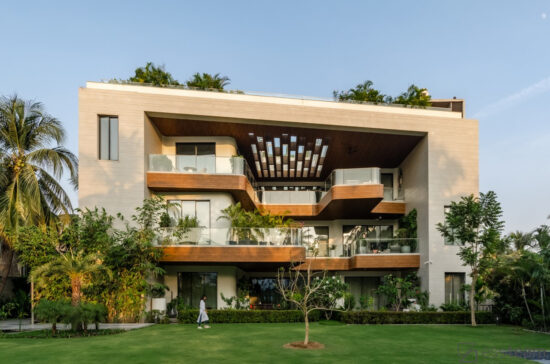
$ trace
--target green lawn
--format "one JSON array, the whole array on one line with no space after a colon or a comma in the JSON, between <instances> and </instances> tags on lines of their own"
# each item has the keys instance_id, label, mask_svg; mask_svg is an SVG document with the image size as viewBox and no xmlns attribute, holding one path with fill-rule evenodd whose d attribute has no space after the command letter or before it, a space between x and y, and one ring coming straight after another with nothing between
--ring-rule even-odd
<instances>
[{"instance_id":1,"label":"green lawn","mask_svg":"<svg viewBox=\"0 0 550 364\"><path fill-rule=\"evenodd\" d=\"M457 344L464 341L479 351L489 352L502 349L550 349L550 336L525 332L519 328L488 326L473 328L466 326L443 326L389 325L384 326L328 325L313 323L311 330L312 339L326 344L326 349L314 351L303 351L281 348L284 343L303 339L303 324L214 324L211 329L199 330L193 325L158 325L121 334L86 338L62 339L0 339L0 363L92 363L96 364L115 363L222 363L303 363L460 363ZM477 363L521 363L526 361L509 357L478 357Z\"/></svg>"}]
</instances>

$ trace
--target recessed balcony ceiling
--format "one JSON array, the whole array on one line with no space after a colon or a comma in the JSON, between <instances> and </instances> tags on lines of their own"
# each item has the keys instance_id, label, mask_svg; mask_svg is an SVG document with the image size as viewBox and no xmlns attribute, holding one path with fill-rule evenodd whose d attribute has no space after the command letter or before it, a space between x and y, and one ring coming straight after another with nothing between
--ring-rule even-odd
<instances>
[{"instance_id":1,"label":"recessed balcony ceiling","mask_svg":"<svg viewBox=\"0 0 550 364\"><path fill-rule=\"evenodd\" d=\"M240 153L244 156L259 181L318 181L325 180L332 170L339 168L350 168L369 167L392 168L398 167L401 163L424 136L415 134L368 132L333 129L268 124L264 121L222 121L200 120L155 116L150 119L162 135L169 136L229 136L234 138Z\"/></svg>"}]
</instances>

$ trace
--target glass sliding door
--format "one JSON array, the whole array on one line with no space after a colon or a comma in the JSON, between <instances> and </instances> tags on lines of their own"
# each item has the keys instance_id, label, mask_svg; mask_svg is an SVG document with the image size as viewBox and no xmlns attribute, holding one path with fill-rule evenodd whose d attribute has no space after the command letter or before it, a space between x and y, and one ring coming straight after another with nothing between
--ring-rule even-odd
<instances>
[{"instance_id":1,"label":"glass sliding door","mask_svg":"<svg viewBox=\"0 0 550 364\"><path fill-rule=\"evenodd\" d=\"M176 167L178 171L192 173L216 173L215 143L176 143Z\"/></svg>"},{"instance_id":2,"label":"glass sliding door","mask_svg":"<svg viewBox=\"0 0 550 364\"><path fill-rule=\"evenodd\" d=\"M203 295L207 295L206 308L217 309L217 273L213 272L180 272L178 275L178 297L182 298L186 305L195 308L199 308L200 299Z\"/></svg>"},{"instance_id":3,"label":"glass sliding door","mask_svg":"<svg viewBox=\"0 0 550 364\"><path fill-rule=\"evenodd\" d=\"M445 273L445 304L463 304L465 300L463 287L465 283L465 273Z\"/></svg>"},{"instance_id":4,"label":"glass sliding door","mask_svg":"<svg viewBox=\"0 0 550 364\"><path fill-rule=\"evenodd\" d=\"M394 187L393 180L393 174L389 173L385 173L381 174L381 181L384 187L384 200L390 201L394 200L393 185Z\"/></svg>"}]
</instances>

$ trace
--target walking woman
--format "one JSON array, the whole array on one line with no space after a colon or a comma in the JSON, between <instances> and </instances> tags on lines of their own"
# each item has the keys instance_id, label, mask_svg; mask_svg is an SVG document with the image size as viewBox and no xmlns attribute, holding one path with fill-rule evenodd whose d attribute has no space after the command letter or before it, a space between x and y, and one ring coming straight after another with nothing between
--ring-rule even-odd
<instances>
[{"instance_id":1,"label":"walking woman","mask_svg":"<svg viewBox=\"0 0 550 364\"><path fill-rule=\"evenodd\" d=\"M207 329L211 327L208 325L209 321L206 308L206 302L207 296L203 295L200 301L199 317L198 317L197 321L198 325L198 329L203 329L202 325L204 324L204 328L206 328Z\"/></svg>"}]
</instances>

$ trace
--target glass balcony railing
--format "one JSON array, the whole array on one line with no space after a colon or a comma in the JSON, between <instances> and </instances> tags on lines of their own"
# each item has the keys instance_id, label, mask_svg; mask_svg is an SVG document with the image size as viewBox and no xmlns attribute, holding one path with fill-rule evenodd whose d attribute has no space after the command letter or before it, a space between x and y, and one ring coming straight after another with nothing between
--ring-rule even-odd
<instances>
[{"instance_id":1,"label":"glass balcony railing","mask_svg":"<svg viewBox=\"0 0 550 364\"><path fill-rule=\"evenodd\" d=\"M415 238L367 238L365 239L356 239L343 245L343 251L345 256L350 256L364 254L383 254L412 253L416 253L418 248L418 240Z\"/></svg>"},{"instance_id":2,"label":"glass balcony railing","mask_svg":"<svg viewBox=\"0 0 550 364\"><path fill-rule=\"evenodd\" d=\"M182 155L151 154L149 157L149 171L164 172L191 173L218 174L244 174L246 161L242 157L223 157L211 155L198 156Z\"/></svg>"},{"instance_id":3,"label":"glass balcony railing","mask_svg":"<svg viewBox=\"0 0 550 364\"><path fill-rule=\"evenodd\" d=\"M322 184L306 190L279 190L259 189L253 173L244 157L224 157L212 155L197 156L181 155L150 154L148 172L165 172L199 174L222 174L243 175L247 177L256 192L255 201L265 204L317 204L332 186L381 184L381 173L380 168L373 167L365 168L335 169ZM392 187L384 187L384 201L403 200L401 188L396 195Z\"/></svg>"},{"instance_id":4,"label":"glass balcony railing","mask_svg":"<svg viewBox=\"0 0 550 364\"><path fill-rule=\"evenodd\" d=\"M301 228L191 228L187 229L167 228L162 228L154 243L158 246L189 245L212 246L230 246L234 245L251 246L301 246L303 242Z\"/></svg>"},{"instance_id":5,"label":"glass balcony railing","mask_svg":"<svg viewBox=\"0 0 550 364\"><path fill-rule=\"evenodd\" d=\"M212 155L207 155L201 156L154 154L149 154L149 166L148 171L153 172L166 172L200 174L220 174L245 175L248 179L252 186L256 187L256 183L255 178L246 160L242 157L224 157Z\"/></svg>"},{"instance_id":6,"label":"glass balcony railing","mask_svg":"<svg viewBox=\"0 0 550 364\"><path fill-rule=\"evenodd\" d=\"M374 184L380 184L381 176L380 172L380 168L370 167L372 168L360 168L338 169L334 170L325 181L324 190L328 191L331 187L339 185L351 185Z\"/></svg>"}]
</instances>

